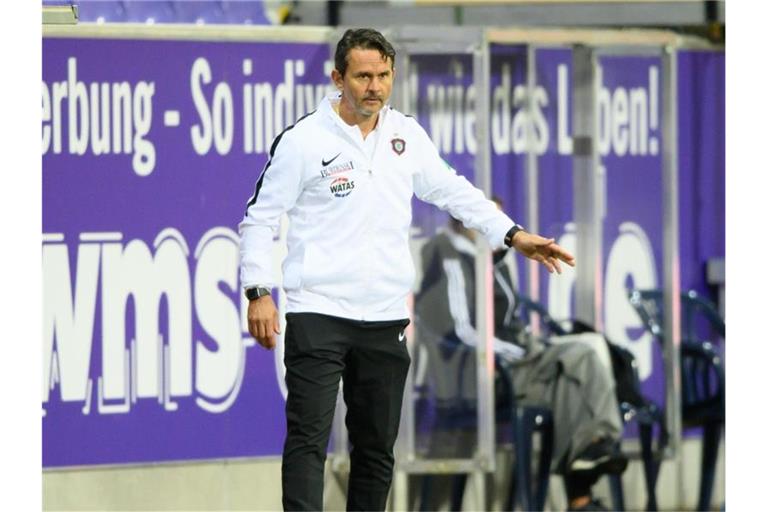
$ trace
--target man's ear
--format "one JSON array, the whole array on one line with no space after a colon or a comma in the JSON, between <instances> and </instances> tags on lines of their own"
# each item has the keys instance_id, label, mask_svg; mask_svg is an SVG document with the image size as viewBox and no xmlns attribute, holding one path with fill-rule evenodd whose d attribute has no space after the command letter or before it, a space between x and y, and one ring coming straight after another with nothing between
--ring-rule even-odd
<instances>
[{"instance_id":1,"label":"man's ear","mask_svg":"<svg viewBox=\"0 0 768 512\"><path fill-rule=\"evenodd\" d=\"M343 78L341 74L335 69L333 69L331 75L332 80L336 86L339 90L343 89Z\"/></svg>"}]
</instances>

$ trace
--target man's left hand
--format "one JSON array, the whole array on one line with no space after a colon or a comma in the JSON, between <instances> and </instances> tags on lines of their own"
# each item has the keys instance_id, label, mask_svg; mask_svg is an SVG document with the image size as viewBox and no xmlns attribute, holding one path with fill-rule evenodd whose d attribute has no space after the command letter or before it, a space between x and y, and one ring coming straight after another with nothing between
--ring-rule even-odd
<instances>
[{"instance_id":1,"label":"man's left hand","mask_svg":"<svg viewBox=\"0 0 768 512\"><path fill-rule=\"evenodd\" d=\"M512 246L526 257L538 261L544 265L550 273L562 273L561 261L573 267L575 266L575 257L569 253L557 244L554 239L546 238L536 234L528 233L524 231L519 231L515 235L512 241Z\"/></svg>"}]
</instances>

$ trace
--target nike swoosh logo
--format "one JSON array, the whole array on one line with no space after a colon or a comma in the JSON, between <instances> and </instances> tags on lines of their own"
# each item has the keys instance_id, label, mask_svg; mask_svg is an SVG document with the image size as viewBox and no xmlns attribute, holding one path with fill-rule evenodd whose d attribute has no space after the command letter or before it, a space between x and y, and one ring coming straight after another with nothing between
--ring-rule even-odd
<instances>
[{"instance_id":1,"label":"nike swoosh logo","mask_svg":"<svg viewBox=\"0 0 768 512\"><path fill-rule=\"evenodd\" d=\"M329 160L321 160L323 168L331 164L334 160L340 156L340 153L338 153L338 154Z\"/></svg>"},{"instance_id":2,"label":"nike swoosh logo","mask_svg":"<svg viewBox=\"0 0 768 512\"><path fill-rule=\"evenodd\" d=\"M403 330L399 335L398 338L399 341L402 342L403 342L405 338L405 334Z\"/></svg>"}]
</instances>

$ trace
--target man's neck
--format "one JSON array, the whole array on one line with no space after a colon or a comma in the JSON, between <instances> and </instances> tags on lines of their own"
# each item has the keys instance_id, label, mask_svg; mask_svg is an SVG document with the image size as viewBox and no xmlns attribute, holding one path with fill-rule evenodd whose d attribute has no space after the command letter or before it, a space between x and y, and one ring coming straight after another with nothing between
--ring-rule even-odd
<instances>
[{"instance_id":1,"label":"man's neck","mask_svg":"<svg viewBox=\"0 0 768 512\"><path fill-rule=\"evenodd\" d=\"M351 126L358 126L364 140L376 127L379 116L379 112L371 116L364 116L356 112L348 107L343 98L332 107L345 123Z\"/></svg>"}]
</instances>

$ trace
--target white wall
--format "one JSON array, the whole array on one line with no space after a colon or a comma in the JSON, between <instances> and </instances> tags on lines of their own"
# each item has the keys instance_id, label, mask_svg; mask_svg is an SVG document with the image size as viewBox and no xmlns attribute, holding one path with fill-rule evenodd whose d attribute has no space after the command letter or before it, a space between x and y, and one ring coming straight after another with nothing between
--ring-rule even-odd
<instances>
[{"instance_id":1,"label":"white wall","mask_svg":"<svg viewBox=\"0 0 768 512\"><path fill-rule=\"evenodd\" d=\"M100 469L61 470L47 471L43 473L43 510L233 510L281 510L280 458L253 460L242 460ZM684 442L682 465L676 461L664 462L657 486L657 499L662 510L694 509L697 501L700 469L700 442L694 439ZM645 492L641 463L633 460L623 477L626 506L628 510L645 509ZM345 475L333 475L328 468L326 474L325 499L326 510L345 510ZM497 492L491 509L501 510L509 477L509 452L500 451L493 486ZM724 501L724 450L721 446L712 505L717 510ZM564 510L566 506L561 478L552 477L548 510ZM608 481L600 481L594 491L606 504L610 504ZM465 494L464 509L477 510L470 478ZM418 494L418 479L412 478L411 504ZM448 510L446 501L440 509ZM634 448L631 443L626 443L627 448Z\"/></svg>"}]
</instances>

